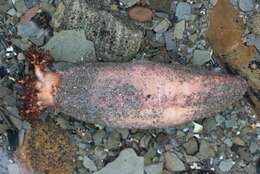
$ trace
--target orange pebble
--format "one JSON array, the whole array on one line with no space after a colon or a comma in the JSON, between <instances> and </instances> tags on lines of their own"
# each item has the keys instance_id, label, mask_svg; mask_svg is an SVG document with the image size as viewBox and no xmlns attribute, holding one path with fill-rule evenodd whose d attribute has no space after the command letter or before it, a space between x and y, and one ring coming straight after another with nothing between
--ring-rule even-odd
<instances>
[{"instance_id":1,"label":"orange pebble","mask_svg":"<svg viewBox=\"0 0 260 174\"><path fill-rule=\"evenodd\" d=\"M141 22L147 22L152 20L153 16L153 12L150 8L138 6L136 6L134 7L130 9L129 8L128 14L131 19Z\"/></svg>"}]
</instances>

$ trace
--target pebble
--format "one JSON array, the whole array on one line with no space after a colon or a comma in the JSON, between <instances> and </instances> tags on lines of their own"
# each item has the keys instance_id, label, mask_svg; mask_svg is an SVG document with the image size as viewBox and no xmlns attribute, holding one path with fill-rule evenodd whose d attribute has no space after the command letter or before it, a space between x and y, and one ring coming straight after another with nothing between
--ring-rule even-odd
<instances>
[{"instance_id":1,"label":"pebble","mask_svg":"<svg viewBox=\"0 0 260 174\"><path fill-rule=\"evenodd\" d=\"M183 37L183 33L185 29L185 21L183 20L179 22L175 25L174 32L174 37L178 39L182 39Z\"/></svg>"},{"instance_id":2,"label":"pebble","mask_svg":"<svg viewBox=\"0 0 260 174\"><path fill-rule=\"evenodd\" d=\"M109 136L106 143L106 148L111 149L116 148L120 145L121 141L120 142L121 138L121 137L119 133L115 131L113 131Z\"/></svg>"},{"instance_id":3,"label":"pebble","mask_svg":"<svg viewBox=\"0 0 260 174\"><path fill-rule=\"evenodd\" d=\"M146 7L139 6L135 6L135 7L129 9L128 11L128 15L130 18L139 22L147 22L152 21L153 15L153 13L151 9Z\"/></svg>"},{"instance_id":4,"label":"pebble","mask_svg":"<svg viewBox=\"0 0 260 174\"><path fill-rule=\"evenodd\" d=\"M173 31L166 31L168 32L164 32L164 36L166 45L166 49L169 51L173 50L177 50L177 47L176 42L174 38L174 34Z\"/></svg>"},{"instance_id":5,"label":"pebble","mask_svg":"<svg viewBox=\"0 0 260 174\"><path fill-rule=\"evenodd\" d=\"M192 62L194 65L200 65L198 66L205 64L205 63L210 61L211 59L211 55L210 51L206 50L195 50L193 55Z\"/></svg>"},{"instance_id":6,"label":"pebble","mask_svg":"<svg viewBox=\"0 0 260 174\"><path fill-rule=\"evenodd\" d=\"M159 164L154 164L146 166L145 165L144 171L145 169L146 174L162 174L163 167L163 163L157 163Z\"/></svg>"},{"instance_id":7,"label":"pebble","mask_svg":"<svg viewBox=\"0 0 260 174\"><path fill-rule=\"evenodd\" d=\"M249 147L249 149L251 153L256 153L254 152L260 151L260 145L256 144L258 143L252 142Z\"/></svg>"},{"instance_id":8,"label":"pebble","mask_svg":"<svg viewBox=\"0 0 260 174\"><path fill-rule=\"evenodd\" d=\"M180 2L177 4L176 11L175 15L179 21L185 19L191 15L191 5L188 3L184 2Z\"/></svg>"},{"instance_id":9,"label":"pebble","mask_svg":"<svg viewBox=\"0 0 260 174\"><path fill-rule=\"evenodd\" d=\"M195 155L199 150L199 146L198 142L199 142L196 137L191 137L193 138L190 138L187 142L183 144L183 146L185 150L188 155Z\"/></svg>"},{"instance_id":10,"label":"pebble","mask_svg":"<svg viewBox=\"0 0 260 174\"><path fill-rule=\"evenodd\" d=\"M239 137L235 137L233 141L234 144L241 146L245 146L246 145L244 141Z\"/></svg>"},{"instance_id":11,"label":"pebble","mask_svg":"<svg viewBox=\"0 0 260 174\"><path fill-rule=\"evenodd\" d=\"M122 129L124 128L120 129L117 129L117 130L120 134L123 139L126 139L127 138L129 134L129 130L127 129Z\"/></svg>"},{"instance_id":12,"label":"pebble","mask_svg":"<svg viewBox=\"0 0 260 174\"><path fill-rule=\"evenodd\" d=\"M171 25L171 21L170 23L169 19L165 18L157 24L153 29L156 33L163 33L168 30L168 29Z\"/></svg>"},{"instance_id":13,"label":"pebble","mask_svg":"<svg viewBox=\"0 0 260 174\"><path fill-rule=\"evenodd\" d=\"M86 39L85 35L84 30L65 30L55 34L54 35L44 47L44 49L49 50L53 58L57 61L62 61L74 63L84 62L95 61L95 51L93 42Z\"/></svg>"},{"instance_id":14,"label":"pebble","mask_svg":"<svg viewBox=\"0 0 260 174\"><path fill-rule=\"evenodd\" d=\"M232 167L234 164L234 162L230 159L222 161L221 161L219 165L219 169L224 172L226 172L230 171Z\"/></svg>"},{"instance_id":15,"label":"pebble","mask_svg":"<svg viewBox=\"0 0 260 174\"><path fill-rule=\"evenodd\" d=\"M215 117L211 117L206 119L203 121L203 127L205 131L210 132L216 129L216 122Z\"/></svg>"},{"instance_id":16,"label":"pebble","mask_svg":"<svg viewBox=\"0 0 260 174\"><path fill-rule=\"evenodd\" d=\"M10 6L11 6L9 2L9 0L0 0L0 12L1 12L5 13L9 8L10 10Z\"/></svg>"},{"instance_id":17,"label":"pebble","mask_svg":"<svg viewBox=\"0 0 260 174\"><path fill-rule=\"evenodd\" d=\"M214 156L215 154L214 150L210 144L204 140L201 140L200 145L199 154L198 152L197 157L199 157L201 159L208 159Z\"/></svg>"},{"instance_id":18,"label":"pebble","mask_svg":"<svg viewBox=\"0 0 260 174\"><path fill-rule=\"evenodd\" d=\"M165 165L166 169L172 172L176 172L183 171L186 169L184 163L179 159L175 153L170 152L166 152L165 154L164 152Z\"/></svg>"},{"instance_id":19,"label":"pebble","mask_svg":"<svg viewBox=\"0 0 260 174\"><path fill-rule=\"evenodd\" d=\"M120 0L121 3L127 8L131 7L138 3L140 1L138 0Z\"/></svg>"},{"instance_id":20,"label":"pebble","mask_svg":"<svg viewBox=\"0 0 260 174\"><path fill-rule=\"evenodd\" d=\"M137 156L134 150L130 148L129 148L121 151L118 157L113 161L109 163L103 168L100 170L96 172L93 173L96 174L119 174L126 173L126 172L130 174L143 174L144 168L144 158L142 157Z\"/></svg>"},{"instance_id":21,"label":"pebble","mask_svg":"<svg viewBox=\"0 0 260 174\"><path fill-rule=\"evenodd\" d=\"M63 2L60 2L57 7L56 10L52 16L51 25L56 29L60 27L64 19L64 16L65 6Z\"/></svg>"},{"instance_id":22,"label":"pebble","mask_svg":"<svg viewBox=\"0 0 260 174\"><path fill-rule=\"evenodd\" d=\"M15 2L15 6L17 10L18 14L18 18L19 17L24 13L26 12L27 8L24 2L24 0L16 0Z\"/></svg>"},{"instance_id":23,"label":"pebble","mask_svg":"<svg viewBox=\"0 0 260 174\"><path fill-rule=\"evenodd\" d=\"M8 164L8 170L9 174L20 174L19 168L18 168L17 164Z\"/></svg>"},{"instance_id":24,"label":"pebble","mask_svg":"<svg viewBox=\"0 0 260 174\"><path fill-rule=\"evenodd\" d=\"M17 34L21 36L22 37L27 37L38 36L36 35L40 32L40 28L33 22L31 21L26 24L21 24L21 23L17 25Z\"/></svg>"},{"instance_id":25,"label":"pebble","mask_svg":"<svg viewBox=\"0 0 260 174\"><path fill-rule=\"evenodd\" d=\"M233 143L231 139L229 138L228 138L224 140L224 142L228 147L232 147Z\"/></svg>"},{"instance_id":26,"label":"pebble","mask_svg":"<svg viewBox=\"0 0 260 174\"><path fill-rule=\"evenodd\" d=\"M165 12L169 14L172 13L172 9L171 8L173 0L149 0L150 4L151 7L157 11L160 11Z\"/></svg>"},{"instance_id":27,"label":"pebble","mask_svg":"<svg viewBox=\"0 0 260 174\"><path fill-rule=\"evenodd\" d=\"M152 137L150 136L152 135L147 134L149 135L145 135L141 138L140 143L140 147L143 148L147 148Z\"/></svg>"},{"instance_id":28,"label":"pebble","mask_svg":"<svg viewBox=\"0 0 260 174\"><path fill-rule=\"evenodd\" d=\"M86 156L84 156L83 161L83 166L87 169L88 169L92 172L97 171L97 168L94 162Z\"/></svg>"},{"instance_id":29,"label":"pebble","mask_svg":"<svg viewBox=\"0 0 260 174\"><path fill-rule=\"evenodd\" d=\"M242 11L247 12L254 10L255 2L255 0L239 0L239 6Z\"/></svg>"}]
</instances>

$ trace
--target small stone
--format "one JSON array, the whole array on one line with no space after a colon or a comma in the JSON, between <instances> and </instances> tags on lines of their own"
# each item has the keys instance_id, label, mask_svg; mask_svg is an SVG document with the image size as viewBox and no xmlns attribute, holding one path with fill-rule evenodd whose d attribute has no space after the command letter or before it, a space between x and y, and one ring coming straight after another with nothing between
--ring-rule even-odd
<instances>
[{"instance_id":1,"label":"small stone","mask_svg":"<svg viewBox=\"0 0 260 174\"><path fill-rule=\"evenodd\" d=\"M198 141L196 137L193 137L189 139L188 142L184 143L183 146L185 150L188 155L195 155L199 150L199 146Z\"/></svg>"},{"instance_id":2,"label":"small stone","mask_svg":"<svg viewBox=\"0 0 260 174\"><path fill-rule=\"evenodd\" d=\"M165 165L166 169L170 171L175 172L182 171L186 169L184 163L178 158L176 154L170 152L166 152L165 154L164 152Z\"/></svg>"},{"instance_id":3,"label":"small stone","mask_svg":"<svg viewBox=\"0 0 260 174\"><path fill-rule=\"evenodd\" d=\"M140 143L140 147L143 148L147 148L152 137L150 136L152 135L147 134L149 135L145 135L141 138Z\"/></svg>"},{"instance_id":4,"label":"small stone","mask_svg":"<svg viewBox=\"0 0 260 174\"><path fill-rule=\"evenodd\" d=\"M185 21L183 20L179 22L175 25L174 32L174 37L178 39L182 39L183 37L183 33L185 29Z\"/></svg>"},{"instance_id":5,"label":"small stone","mask_svg":"<svg viewBox=\"0 0 260 174\"><path fill-rule=\"evenodd\" d=\"M177 4L176 11L175 15L179 21L183 19L186 19L187 15L189 17L191 14L191 5L188 3L184 2L180 2Z\"/></svg>"},{"instance_id":6,"label":"small stone","mask_svg":"<svg viewBox=\"0 0 260 174\"><path fill-rule=\"evenodd\" d=\"M96 146L102 144L103 140L103 139L105 135L106 134L104 130L100 129L102 130L99 130L94 134L93 139Z\"/></svg>"},{"instance_id":7,"label":"small stone","mask_svg":"<svg viewBox=\"0 0 260 174\"><path fill-rule=\"evenodd\" d=\"M131 7L128 11L128 14L130 18L139 22L147 22L152 21L153 15L153 13L151 9L146 7L136 6L132 8Z\"/></svg>"},{"instance_id":8,"label":"small stone","mask_svg":"<svg viewBox=\"0 0 260 174\"><path fill-rule=\"evenodd\" d=\"M195 50L193 56L192 63L195 65L201 65L205 64L205 63L210 61L211 60L211 56L210 51L206 50Z\"/></svg>"},{"instance_id":9,"label":"small stone","mask_svg":"<svg viewBox=\"0 0 260 174\"><path fill-rule=\"evenodd\" d=\"M54 28L59 28L61 24L63 21L64 16L65 6L63 2L60 2L57 7L55 12L52 17L51 24Z\"/></svg>"},{"instance_id":10,"label":"small stone","mask_svg":"<svg viewBox=\"0 0 260 174\"><path fill-rule=\"evenodd\" d=\"M44 47L44 49L49 50L51 54L56 61L64 61L74 63L93 61L95 60L95 51L93 42L86 39L85 35L84 30L64 30L54 35Z\"/></svg>"},{"instance_id":11,"label":"small stone","mask_svg":"<svg viewBox=\"0 0 260 174\"><path fill-rule=\"evenodd\" d=\"M34 17L37 13L39 9L39 6L34 6L36 7L30 8L29 11L28 9L24 15L20 17L20 24L21 24L25 25L31 21L32 17Z\"/></svg>"},{"instance_id":12,"label":"small stone","mask_svg":"<svg viewBox=\"0 0 260 174\"><path fill-rule=\"evenodd\" d=\"M119 133L115 131L113 131L109 136L106 144L106 148L111 149L116 148L120 145L121 141L120 142L121 137Z\"/></svg>"},{"instance_id":13,"label":"small stone","mask_svg":"<svg viewBox=\"0 0 260 174\"><path fill-rule=\"evenodd\" d=\"M246 12L254 10L255 1L253 0L239 0L239 6L241 10Z\"/></svg>"},{"instance_id":14,"label":"small stone","mask_svg":"<svg viewBox=\"0 0 260 174\"><path fill-rule=\"evenodd\" d=\"M124 128L120 129L117 129L117 130L121 135L122 138L125 139L127 138L129 134L129 130L127 129L122 129Z\"/></svg>"},{"instance_id":15,"label":"small stone","mask_svg":"<svg viewBox=\"0 0 260 174\"><path fill-rule=\"evenodd\" d=\"M41 0L24 0L25 2L25 4L27 8L31 8L39 2Z\"/></svg>"},{"instance_id":16,"label":"small stone","mask_svg":"<svg viewBox=\"0 0 260 174\"><path fill-rule=\"evenodd\" d=\"M256 144L258 143L252 142L249 147L250 152L253 153L258 152L256 151L260 150L260 145Z\"/></svg>"},{"instance_id":17,"label":"small stone","mask_svg":"<svg viewBox=\"0 0 260 174\"><path fill-rule=\"evenodd\" d=\"M235 144L241 146L245 146L246 145L244 141L239 137L235 137L233 141L234 143Z\"/></svg>"},{"instance_id":18,"label":"small stone","mask_svg":"<svg viewBox=\"0 0 260 174\"><path fill-rule=\"evenodd\" d=\"M15 107L7 107L7 109L11 114L10 113L9 117L11 121L18 130L21 130L22 128L22 122L19 115L18 109Z\"/></svg>"},{"instance_id":19,"label":"small stone","mask_svg":"<svg viewBox=\"0 0 260 174\"><path fill-rule=\"evenodd\" d=\"M127 8L131 7L138 3L140 1L138 0L120 0L121 3L123 3L123 5Z\"/></svg>"},{"instance_id":20,"label":"small stone","mask_svg":"<svg viewBox=\"0 0 260 174\"><path fill-rule=\"evenodd\" d=\"M9 2L11 1L7 0L0 0L0 12L6 13L5 12L9 9L10 9L11 6Z\"/></svg>"},{"instance_id":21,"label":"small stone","mask_svg":"<svg viewBox=\"0 0 260 174\"><path fill-rule=\"evenodd\" d=\"M203 126L195 122L192 122L194 126L193 131L193 133L199 133L203 130Z\"/></svg>"},{"instance_id":22,"label":"small stone","mask_svg":"<svg viewBox=\"0 0 260 174\"><path fill-rule=\"evenodd\" d=\"M215 130L216 128L216 121L214 117L212 117L205 119L203 122L203 126L205 131L209 132Z\"/></svg>"},{"instance_id":23,"label":"small stone","mask_svg":"<svg viewBox=\"0 0 260 174\"><path fill-rule=\"evenodd\" d=\"M146 174L162 174L163 167L163 163L157 163L159 164L154 164L146 166L145 165L144 171L145 169Z\"/></svg>"},{"instance_id":24,"label":"small stone","mask_svg":"<svg viewBox=\"0 0 260 174\"><path fill-rule=\"evenodd\" d=\"M17 165L18 164L8 164L8 170L9 174L20 174L19 169Z\"/></svg>"},{"instance_id":25,"label":"small stone","mask_svg":"<svg viewBox=\"0 0 260 174\"><path fill-rule=\"evenodd\" d=\"M27 9L26 4L25 6L24 0L16 0L15 2L15 6L19 14L18 17L20 17L24 12L25 14L25 12Z\"/></svg>"},{"instance_id":26,"label":"small stone","mask_svg":"<svg viewBox=\"0 0 260 174\"><path fill-rule=\"evenodd\" d=\"M234 162L230 159L222 161L221 161L219 165L219 169L224 172L226 172L230 171L232 167L234 164Z\"/></svg>"},{"instance_id":27,"label":"small stone","mask_svg":"<svg viewBox=\"0 0 260 174\"><path fill-rule=\"evenodd\" d=\"M232 147L233 143L231 139L229 138L228 138L224 140L224 142L228 147Z\"/></svg>"},{"instance_id":28,"label":"small stone","mask_svg":"<svg viewBox=\"0 0 260 174\"><path fill-rule=\"evenodd\" d=\"M17 34L21 36L22 37L28 37L37 36L37 35L40 30L40 29L34 22L30 21L29 23L25 24L21 24L21 23L17 25Z\"/></svg>"},{"instance_id":29,"label":"small stone","mask_svg":"<svg viewBox=\"0 0 260 174\"><path fill-rule=\"evenodd\" d=\"M171 13L171 9L172 3L174 1L170 0L151 0L149 1L150 3L151 8L155 9L156 11L160 11L168 13Z\"/></svg>"},{"instance_id":30,"label":"small stone","mask_svg":"<svg viewBox=\"0 0 260 174\"><path fill-rule=\"evenodd\" d=\"M213 149L209 143L204 140L201 140L200 145L200 149L198 154L196 155L201 159L208 159L214 156L215 154L214 150Z\"/></svg>"},{"instance_id":31,"label":"small stone","mask_svg":"<svg viewBox=\"0 0 260 174\"><path fill-rule=\"evenodd\" d=\"M156 33L162 33L168 30L168 29L171 25L171 21L170 23L169 19L165 18L163 20L156 25L153 29Z\"/></svg>"},{"instance_id":32,"label":"small stone","mask_svg":"<svg viewBox=\"0 0 260 174\"><path fill-rule=\"evenodd\" d=\"M217 115L215 118L218 126L223 125L223 124L225 121L225 117L224 117L221 115Z\"/></svg>"},{"instance_id":33,"label":"small stone","mask_svg":"<svg viewBox=\"0 0 260 174\"><path fill-rule=\"evenodd\" d=\"M8 10L7 13L8 15L13 16L13 17L17 15L17 11L13 8L12 8Z\"/></svg>"},{"instance_id":34,"label":"small stone","mask_svg":"<svg viewBox=\"0 0 260 174\"><path fill-rule=\"evenodd\" d=\"M249 18L250 21L249 24L251 23L252 26L251 27L254 34L259 35L260 35L260 13L258 13Z\"/></svg>"},{"instance_id":35,"label":"small stone","mask_svg":"<svg viewBox=\"0 0 260 174\"><path fill-rule=\"evenodd\" d=\"M144 158L142 157L138 157L135 152L134 150L129 148L130 149L124 149L124 150L120 152L119 156L112 162L107 164L104 168L96 172L93 173L95 174L121 174L125 173L132 174L143 174L144 168Z\"/></svg>"},{"instance_id":36,"label":"small stone","mask_svg":"<svg viewBox=\"0 0 260 174\"><path fill-rule=\"evenodd\" d=\"M235 128L237 126L237 122L234 120L226 120L225 123L225 127L228 128Z\"/></svg>"},{"instance_id":37,"label":"small stone","mask_svg":"<svg viewBox=\"0 0 260 174\"><path fill-rule=\"evenodd\" d=\"M177 50L177 45L175 40L174 39L174 35L173 31L166 31L168 32L164 32L164 36L166 45L166 49L169 51L173 50Z\"/></svg>"},{"instance_id":38,"label":"small stone","mask_svg":"<svg viewBox=\"0 0 260 174\"><path fill-rule=\"evenodd\" d=\"M87 169L88 169L92 172L96 171L97 169L97 168L94 162L86 156L84 156L83 161L83 166Z\"/></svg>"},{"instance_id":39,"label":"small stone","mask_svg":"<svg viewBox=\"0 0 260 174\"><path fill-rule=\"evenodd\" d=\"M255 46L258 51L260 51L260 37L253 34L250 34L247 38L247 44L250 46Z\"/></svg>"}]
</instances>

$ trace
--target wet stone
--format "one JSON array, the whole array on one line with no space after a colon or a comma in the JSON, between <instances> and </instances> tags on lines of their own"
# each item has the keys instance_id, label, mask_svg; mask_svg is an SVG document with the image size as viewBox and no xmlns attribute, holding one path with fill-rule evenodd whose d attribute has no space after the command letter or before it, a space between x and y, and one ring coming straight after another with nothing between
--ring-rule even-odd
<instances>
[{"instance_id":1,"label":"wet stone","mask_svg":"<svg viewBox=\"0 0 260 174\"><path fill-rule=\"evenodd\" d=\"M146 174L162 174L163 167L163 163L157 163L159 164L154 164L146 166L145 165L144 171L145 169Z\"/></svg>"},{"instance_id":2,"label":"wet stone","mask_svg":"<svg viewBox=\"0 0 260 174\"><path fill-rule=\"evenodd\" d=\"M183 33L185 29L185 21L183 20L179 22L175 25L174 32L174 37L178 39L182 39L183 37Z\"/></svg>"},{"instance_id":3,"label":"wet stone","mask_svg":"<svg viewBox=\"0 0 260 174\"><path fill-rule=\"evenodd\" d=\"M74 63L85 62L94 61L95 59L95 51L93 42L86 39L85 34L83 30L65 30L63 31L58 33L54 35L44 47L44 49L49 50L51 54L56 61L62 61Z\"/></svg>"},{"instance_id":4,"label":"wet stone","mask_svg":"<svg viewBox=\"0 0 260 174\"><path fill-rule=\"evenodd\" d=\"M255 153L255 152L259 151L260 147L260 145L256 144L258 143L252 142L249 147L249 149L251 153Z\"/></svg>"},{"instance_id":5,"label":"wet stone","mask_svg":"<svg viewBox=\"0 0 260 174\"><path fill-rule=\"evenodd\" d=\"M195 155L199 150L199 146L198 141L195 137L191 137L193 138L190 138L187 142L183 144L183 146L185 150L188 155Z\"/></svg>"},{"instance_id":6,"label":"wet stone","mask_svg":"<svg viewBox=\"0 0 260 174\"><path fill-rule=\"evenodd\" d=\"M161 12L171 13L171 9L172 3L174 1L170 0L150 0L150 6L157 11L163 11Z\"/></svg>"},{"instance_id":7,"label":"wet stone","mask_svg":"<svg viewBox=\"0 0 260 174\"><path fill-rule=\"evenodd\" d=\"M145 135L141 138L140 143L140 147L143 148L147 148L151 139L151 135Z\"/></svg>"},{"instance_id":8,"label":"wet stone","mask_svg":"<svg viewBox=\"0 0 260 174\"><path fill-rule=\"evenodd\" d=\"M214 150L209 143L204 140L203 139L200 143L200 146L199 153L197 154L197 158L198 157L201 159L208 159L214 156L215 154Z\"/></svg>"},{"instance_id":9,"label":"wet stone","mask_svg":"<svg viewBox=\"0 0 260 174\"><path fill-rule=\"evenodd\" d=\"M188 3L184 2L180 2L177 4L176 11L175 15L179 21L182 20L191 15L191 5Z\"/></svg>"},{"instance_id":10,"label":"wet stone","mask_svg":"<svg viewBox=\"0 0 260 174\"><path fill-rule=\"evenodd\" d=\"M255 1L256 0L239 0L239 6L241 10L246 12L251 11L254 9Z\"/></svg>"},{"instance_id":11,"label":"wet stone","mask_svg":"<svg viewBox=\"0 0 260 174\"><path fill-rule=\"evenodd\" d=\"M84 29L85 33L87 39L93 41L96 53L96 56L105 61L126 61L132 59L137 53L140 47L143 40L143 32L135 26L133 22L126 21L126 18L122 19L114 16L110 13L104 10L95 9L88 6L84 0L77 0L70 3L65 10L64 24L66 29Z\"/></svg>"},{"instance_id":12,"label":"wet stone","mask_svg":"<svg viewBox=\"0 0 260 174\"><path fill-rule=\"evenodd\" d=\"M167 152L164 154L165 164L166 169L173 172L182 171L186 169L184 163L179 159L175 153Z\"/></svg>"},{"instance_id":13,"label":"wet stone","mask_svg":"<svg viewBox=\"0 0 260 174\"><path fill-rule=\"evenodd\" d=\"M216 129L216 121L214 117L212 117L205 119L203 122L203 126L205 131L210 132Z\"/></svg>"},{"instance_id":14,"label":"wet stone","mask_svg":"<svg viewBox=\"0 0 260 174\"><path fill-rule=\"evenodd\" d=\"M110 163L109 163L102 169L99 171L93 173L95 174L119 174L126 173L126 171L130 174L143 174L144 166L144 161L143 157L141 157L137 156L134 150L129 148L130 149L126 149L120 152L119 156L113 161Z\"/></svg>"},{"instance_id":15,"label":"wet stone","mask_svg":"<svg viewBox=\"0 0 260 174\"><path fill-rule=\"evenodd\" d=\"M195 50L193 56L192 63L195 65L201 65L205 64L205 63L210 61L211 60L211 56L210 51L206 50Z\"/></svg>"},{"instance_id":16,"label":"wet stone","mask_svg":"<svg viewBox=\"0 0 260 174\"><path fill-rule=\"evenodd\" d=\"M97 168L94 162L86 156L84 156L83 161L83 166L87 169L88 169L93 172L97 170Z\"/></svg>"},{"instance_id":17,"label":"wet stone","mask_svg":"<svg viewBox=\"0 0 260 174\"><path fill-rule=\"evenodd\" d=\"M103 139L105 135L106 134L104 130L99 130L94 134L93 138L95 145L99 145L102 144L103 140Z\"/></svg>"},{"instance_id":18,"label":"wet stone","mask_svg":"<svg viewBox=\"0 0 260 174\"><path fill-rule=\"evenodd\" d=\"M234 164L234 162L230 159L222 161L221 161L219 165L219 169L224 172L226 172L230 171L232 167Z\"/></svg>"}]
</instances>

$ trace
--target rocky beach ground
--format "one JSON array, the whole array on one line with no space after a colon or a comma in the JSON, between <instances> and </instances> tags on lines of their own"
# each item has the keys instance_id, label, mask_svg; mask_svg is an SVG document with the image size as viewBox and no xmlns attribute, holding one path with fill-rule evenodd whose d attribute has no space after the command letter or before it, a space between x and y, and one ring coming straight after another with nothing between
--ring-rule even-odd
<instances>
[{"instance_id":1,"label":"rocky beach ground","mask_svg":"<svg viewBox=\"0 0 260 174\"><path fill-rule=\"evenodd\" d=\"M257 83L253 86L260 85L248 72L241 70L239 66L221 64L220 53L214 50L217 46L212 43L212 39L208 39L209 13L218 2L214 0L93 0L0 0L0 174L19 174L19 167L13 155L17 148L23 144L28 130L37 129L27 121L23 120L19 112L20 101L17 99L23 90L16 80L31 72L30 63L26 60L25 51L32 46L44 50L49 50L50 54L54 60L51 69L60 70L79 64L98 61L107 62L118 62L142 60L147 60L171 64L177 63L186 66L195 66L200 69L205 69L221 73L238 74ZM66 132L65 136L76 146L75 157L71 159L75 165L60 165L60 159L50 158L57 162L57 166L73 168L73 173L78 174L163 174L180 173L255 174L260 173L260 125L259 118L256 113L258 104L252 107L252 101L247 96L229 108L209 118L198 120L175 128L140 130L142 129L114 129L100 125L81 122L61 113L57 113L52 109L48 109L40 115L41 122L54 124L53 129L61 129ZM243 24L240 36L244 46L255 48L254 56L250 62L250 72L259 71L260 59L260 2L256 0L230 0L231 5L237 12ZM60 138L59 145L65 147L62 152L66 153L69 148L66 138ZM47 160L49 173L55 174L52 162ZM251 97L260 98L256 87ZM28 146L39 151L37 144ZM50 152L61 153L57 144L57 149ZM46 148L52 145L47 141ZM35 153L42 156L46 153ZM33 138L41 137L41 133ZM221 17L224 22L229 21ZM231 44L232 49L237 48ZM66 158L65 163L71 158ZM210 33L220 32L217 30ZM227 0L217 0L223 2Z\"/></svg>"}]
</instances>

